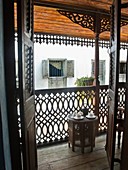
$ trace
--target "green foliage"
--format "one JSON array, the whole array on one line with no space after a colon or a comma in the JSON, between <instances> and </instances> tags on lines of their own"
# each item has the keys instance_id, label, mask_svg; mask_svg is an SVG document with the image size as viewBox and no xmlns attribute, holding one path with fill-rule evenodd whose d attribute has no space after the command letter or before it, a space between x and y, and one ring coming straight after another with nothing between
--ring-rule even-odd
<instances>
[{"instance_id":1,"label":"green foliage","mask_svg":"<svg viewBox=\"0 0 128 170\"><path fill-rule=\"evenodd\" d=\"M80 77L82 78L77 78L76 83L75 81L75 85L80 86L88 86L93 85L94 78L92 77Z\"/></svg>"}]
</instances>

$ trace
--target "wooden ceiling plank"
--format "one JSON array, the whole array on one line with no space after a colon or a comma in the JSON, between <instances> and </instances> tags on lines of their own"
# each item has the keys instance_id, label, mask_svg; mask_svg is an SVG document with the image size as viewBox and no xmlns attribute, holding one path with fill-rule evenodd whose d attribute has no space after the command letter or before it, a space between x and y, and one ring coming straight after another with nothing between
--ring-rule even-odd
<instances>
[{"instance_id":1,"label":"wooden ceiling plank","mask_svg":"<svg viewBox=\"0 0 128 170\"><path fill-rule=\"evenodd\" d=\"M52 2L54 1L47 1L35 0L34 3L35 5L49 7L53 8L57 8L65 10L68 10L74 12L74 11L80 13L85 13L86 11L95 12L102 14L109 14L109 12L110 6L106 6L105 4L104 6L96 5L100 8L93 8L97 6L93 5L95 6L93 7L87 5L88 3L88 1L85 1L84 5L83 3L79 4L78 1L78 0L77 1L77 3L65 3L65 4L61 2L62 3L57 3L56 1ZM107 11L106 8L109 8ZM72 0L68 1L71 2L71 1Z\"/></svg>"},{"instance_id":2,"label":"wooden ceiling plank","mask_svg":"<svg viewBox=\"0 0 128 170\"><path fill-rule=\"evenodd\" d=\"M36 0L33 2L37 5L34 6L34 32L40 32L40 33L64 35L74 37L89 38L93 39L94 38L94 34L91 30L84 28L77 24L75 24L67 18L65 16L61 15L57 12L57 9L62 9L81 14L85 14L90 12L90 10L93 14L93 12L97 13L102 14L102 17L105 17L107 13L108 17L109 17L109 9L112 2L112 0L76 0L78 1L70 0ZM121 41L128 42L128 31L127 33L128 28L127 26L123 26L122 28L121 26ZM128 22L128 16L127 9L123 7L122 12L122 18L126 21ZM109 40L110 33L109 32L105 32L101 34L100 35L100 39ZM15 16L15 28L17 27L16 23L17 19L16 8L16 4L15 7L15 12L14 10ZM123 3L125 3L124 7L128 6L127 5L128 0L122 0Z\"/></svg>"}]
</instances>

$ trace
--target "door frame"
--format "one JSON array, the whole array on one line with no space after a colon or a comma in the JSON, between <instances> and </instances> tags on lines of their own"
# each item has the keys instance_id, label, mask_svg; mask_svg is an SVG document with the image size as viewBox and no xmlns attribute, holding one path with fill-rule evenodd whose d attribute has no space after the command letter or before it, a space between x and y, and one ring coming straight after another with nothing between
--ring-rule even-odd
<instances>
[{"instance_id":1,"label":"door frame","mask_svg":"<svg viewBox=\"0 0 128 170\"><path fill-rule=\"evenodd\" d=\"M15 73L15 54L14 33L14 1L2 0L1 2L0 0L1 15L0 20L2 28L1 33L1 37L0 41L2 49L1 60L2 60L1 67L1 76L2 80L0 84L1 92L1 104L0 102L1 108L1 117L2 121L1 122L3 134L3 151L4 159L5 169L12 170L10 169L16 170L20 170L21 168L21 161L20 144L19 140L18 123L18 118L16 110L16 94Z\"/></svg>"}]
</instances>

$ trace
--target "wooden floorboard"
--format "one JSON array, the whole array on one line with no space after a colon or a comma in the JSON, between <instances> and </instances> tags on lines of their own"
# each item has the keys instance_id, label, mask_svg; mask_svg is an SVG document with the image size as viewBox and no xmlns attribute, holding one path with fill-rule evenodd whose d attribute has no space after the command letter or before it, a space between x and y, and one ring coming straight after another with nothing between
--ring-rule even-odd
<instances>
[{"instance_id":1,"label":"wooden floorboard","mask_svg":"<svg viewBox=\"0 0 128 170\"><path fill-rule=\"evenodd\" d=\"M68 147L68 143L61 144L47 147L43 147L39 149L38 150L38 170L109 170L109 167L107 158L105 150L105 136L101 136L103 137L97 137L96 140L95 149L94 147L93 152L90 152L90 147L85 148L85 153L83 154L81 153L81 149L79 148L75 148L75 152L72 152L72 148L70 148ZM119 165L120 164L116 163L114 168L116 168L113 170L119 170ZM120 152L118 149L117 154Z\"/></svg>"}]
</instances>

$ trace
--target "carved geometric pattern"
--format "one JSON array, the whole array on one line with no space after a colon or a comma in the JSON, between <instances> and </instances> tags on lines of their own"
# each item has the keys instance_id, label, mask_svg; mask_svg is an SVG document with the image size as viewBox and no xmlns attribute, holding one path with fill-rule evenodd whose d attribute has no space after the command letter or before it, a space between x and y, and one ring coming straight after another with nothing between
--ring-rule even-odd
<instances>
[{"instance_id":1,"label":"carved geometric pattern","mask_svg":"<svg viewBox=\"0 0 128 170\"><path fill-rule=\"evenodd\" d=\"M119 87L118 90L118 107L125 108L126 98L126 88L122 87ZM117 118L119 116L120 118L120 111L117 112ZM121 114L122 118L124 117L124 110L123 112L122 110L123 114Z\"/></svg>"},{"instance_id":2,"label":"carved geometric pattern","mask_svg":"<svg viewBox=\"0 0 128 170\"><path fill-rule=\"evenodd\" d=\"M121 107L125 108L125 104L126 96L125 98L126 94L126 88L122 87L121 87L119 88L118 89L118 106Z\"/></svg>"},{"instance_id":3,"label":"carved geometric pattern","mask_svg":"<svg viewBox=\"0 0 128 170\"><path fill-rule=\"evenodd\" d=\"M127 21L122 21L121 19L120 26L120 27L128 25L128 21L126 22Z\"/></svg>"},{"instance_id":4,"label":"carved geometric pattern","mask_svg":"<svg viewBox=\"0 0 128 170\"><path fill-rule=\"evenodd\" d=\"M59 44L59 45L63 44L67 46L67 45L71 45L71 46L75 45L80 46L87 46L87 47L89 46L94 47L95 45L95 40L93 39L88 39L77 37L59 36L61 35L48 35L39 33L35 33L34 36L34 43L38 43L43 44L41 43L52 44ZM109 48L110 44L110 42L109 41L99 40L99 46L103 48L106 47L104 48ZM128 43L121 43L121 48L126 49L128 48Z\"/></svg>"},{"instance_id":5,"label":"carved geometric pattern","mask_svg":"<svg viewBox=\"0 0 128 170\"><path fill-rule=\"evenodd\" d=\"M41 90L43 91L36 90L35 94L36 94L35 98L36 118L36 140L38 145L44 144L43 145L51 143L55 143L59 141L63 141L67 140L68 136L68 128L67 115L72 113L76 111L77 112L84 108L85 107L90 111L95 111L95 94L94 89L95 88L92 87L88 88L73 88L50 90Z\"/></svg>"},{"instance_id":6,"label":"carved geometric pattern","mask_svg":"<svg viewBox=\"0 0 128 170\"><path fill-rule=\"evenodd\" d=\"M30 0L26 0L26 29L29 34L30 26Z\"/></svg>"},{"instance_id":7,"label":"carved geometric pattern","mask_svg":"<svg viewBox=\"0 0 128 170\"><path fill-rule=\"evenodd\" d=\"M90 14L80 14L72 12L59 10L57 11L62 15L66 16L67 17L73 22L77 24L82 26L84 28L88 28L94 32L95 28L95 20L93 15L92 14L88 15Z\"/></svg>"},{"instance_id":8,"label":"carved geometric pattern","mask_svg":"<svg viewBox=\"0 0 128 170\"><path fill-rule=\"evenodd\" d=\"M114 24L115 26L114 20L115 16L114 18L114 6L112 6L110 10L110 15L111 13L110 18L110 34L111 38L110 36L111 41L114 41Z\"/></svg>"},{"instance_id":9,"label":"carved geometric pattern","mask_svg":"<svg viewBox=\"0 0 128 170\"><path fill-rule=\"evenodd\" d=\"M101 18L100 21L101 22L100 33L104 32L105 31L110 31L110 18L109 18L103 17L105 18Z\"/></svg>"},{"instance_id":10,"label":"carved geometric pattern","mask_svg":"<svg viewBox=\"0 0 128 170\"><path fill-rule=\"evenodd\" d=\"M99 22L101 22L100 33L101 33L105 31L110 31L110 23L111 21L112 29L112 36L114 39L113 35L114 37L114 22L112 22L112 19L105 17L100 19L102 20ZM120 26L120 27L128 25L128 21L121 21Z\"/></svg>"},{"instance_id":11,"label":"carved geometric pattern","mask_svg":"<svg viewBox=\"0 0 128 170\"><path fill-rule=\"evenodd\" d=\"M116 56L115 51L115 41L114 43L115 37L115 22L113 21L115 21L114 17L115 19L114 10L114 6L111 7L111 11L110 24L111 22L110 26L111 24L110 31L110 74L109 83L110 87L114 92L114 86L115 80L114 82L115 77L115 73L116 71L115 66L116 62L115 64L116 57L115 54ZM111 50L112 49L114 50Z\"/></svg>"},{"instance_id":12,"label":"carved geometric pattern","mask_svg":"<svg viewBox=\"0 0 128 170\"><path fill-rule=\"evenodd\" d=\"M95 45L95 40L91 39L87 39L78 37L70 37L66 36L54 35L49 35L37 33L35 33L34 36L34 42L36 43L40 43L40 44L42 43L51 44L49 43L54 44L60 44L58 45L65 44L67 47L67 45L71 45L74 46L72 45L83 46L87 46L87 47L89 46L94 47ZM107 42L103 41L100 41L99 44L100 46L104 46L108 48L109 46L109 42L105 41Z\"/></svg>"},{"instance_id":13,"label":"carved geometric pattern","mask_svg":"<svg viewBox=\"0 0 128 170\"><path fill-rule=\"evenodd\" d=\"M25 27L26 25L25 29L27 33L28 33L30 38L32 38L33 32L33 4L32 0L26 0L26 2L25 6L26 4L25 8L26 12L25 10L25 18L26 16L25 21Z\"/></svg>"},{"instance_id":14,"label":"carved geometric pattern","mask_svg":"<svg viewBox=\"0 0 128 170\"><path fill-rule=\"evenodd\" d=\"M32 47L30 47L26 45L25 46L25 53L24 57L25 55L25 61L24 59L25 63L25 92L26 100L30 95L31 97L31 95L33 91L33 52Z\"/></svg>"},{"instance_id":15,"label":"carved geometric pattern","mask_svg":"<svg viewBox=\"0 0 128 170\"><path fill-rule=\"evenodd\" d=\"M36 90L35 93L35 103L36 125L36 139L37 145L47 145L51 143L61 142L62 141L66 141L68 138L68 128L67 115L72 113L76 111L78 112L79 111L85 107L92 111L95 111L95 87L81 87L79 88L68 88L56 89ZM99 116L98 114L99 120L98 133L99 135L105 132L106 132L107 128L108 121L107 116L108 118L108 107L107 103L108 91L108 86L104 85L106 86L100 86L99 93ZM118 90L118 106L121 107L125 107L125 95L126 89L121 85Z\"/></svg>"},{"instance_id":16,"label":"carved geometric pattern","mask_svg":"<svg viewBox=\"0 0 128 170\"><path fill-rule=\"evenodd\" d=\"M110 76L109 80L110 78L109 84L111 89L114 90L115 80L114 82L115 76L115 52L114 52L110 54Z\"/></svg>"},{"instance_id":17,"label":"carved geometric pattern","mask_svg":"<svg viewBox=\"0 0 128 170\"><path fill-rule=\"evenodd\" d=\"M107 131L108 119L108 103L107 105L108 97L107 99L108 93L108 88L107 90L106 86L100 86L99 93L99 124L98 131L101 133L103 133Z\"/></svg>"},{"instance_id":18,"label":"carved geometric pattern","mask_svg":"<svg viewBox=\"0 0 128 170\"><path fill-rule=\"evenodd\" d=\"M97 17L95 17L95 14L91 14L90 12L86 12L86 14L82 14L68 11L58 10L57 10L60 14L65 16L67 17L73 22L83 27L83 28L87 28L93 31L94 33L95 31L95 26L97 25L95 25ZM100 20L100 24L99 33L101 33L105 31L110 31L110 22L112 26L112 38L114 38L114 25L113 25L114 23L110 21L114 21L113 18L114 20L113 16L114 18L114 10L111 11L111 18L112 16L111 20L110 17L106 15L107 16L100 17L100 16L99 14ZM121 21L120 25L121 27L127 25L128 23L128 21Z\"/></svg>"}]
</instances>

